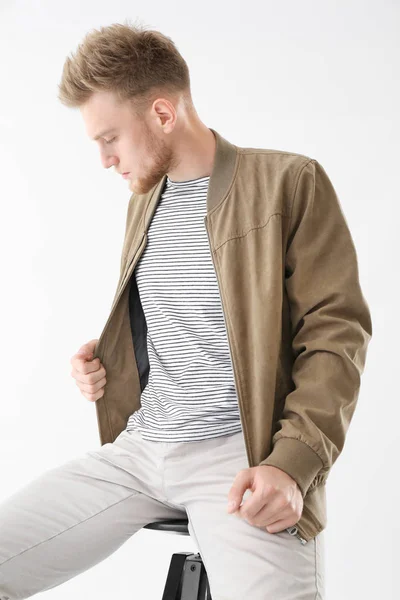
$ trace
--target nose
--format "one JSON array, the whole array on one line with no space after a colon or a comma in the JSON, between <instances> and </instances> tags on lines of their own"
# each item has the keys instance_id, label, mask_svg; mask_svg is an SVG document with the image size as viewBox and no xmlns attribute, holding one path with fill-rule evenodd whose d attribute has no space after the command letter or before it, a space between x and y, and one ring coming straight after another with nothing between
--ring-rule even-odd
<instances>
[{"instance_id":1,"label":"nose","mask_svg":"<svg viewBox=\"0 0 400 600\"><path fill-rule=\"evenodd\" d=\"M103 160L102 163L104 168L108 169L113 166L115 166L119 163L118 162L117 160L109 159L105 159L107 160Z\"/></svg>"},{"instance_id":2,"label":"nose","mask_svg":"<svg viewBox=\"0 0 400 600\"><path fill-rule=\"evenodd\" d=\"M102 153L101 154L101 162L103 167L107 169L111 167L119 164L119 159L115 156L107 156L106 154Z\"/></svg>"}]
</instances>

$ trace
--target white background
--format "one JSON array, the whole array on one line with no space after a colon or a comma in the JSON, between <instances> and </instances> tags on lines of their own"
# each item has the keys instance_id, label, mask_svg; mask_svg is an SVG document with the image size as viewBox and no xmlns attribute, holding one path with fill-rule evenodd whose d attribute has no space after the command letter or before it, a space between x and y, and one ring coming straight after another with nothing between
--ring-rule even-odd
<instances>
[{"instance_id":1,"label":"white background","mask_svg":"<svg viewBox=\"0 0 400 600\"><path fill-rule=\"evenodd\" d=\"M56 97L64 61L90 30L129 18L171 36L190 67L194 103L203 122L236 145L278 149L305 154L320 161L336 188L357 249L361 285L372 314L373 332L358 402L342 454L333 467L328 482L328 525L325 531L327 600L394 599L399 592L395 568L399 560L399 309L396 285L399 273L399 51L399 4L393 1L261 1L188 3L182 0L168 2L76 0L65 2L0 0L0 102L1 294L0 501L44 471L100 446L94 405L81 395L70 373L70 358L84 342L99 337L108 316L118 277L126 210L130 194L127 181L101 166L97 145L86 136L80 112L65 108ZM171 553L197 550L191 538L141 530L104 562L39 597L55 600L75 598L161 598Z\"/></svg>"}]
</instances>

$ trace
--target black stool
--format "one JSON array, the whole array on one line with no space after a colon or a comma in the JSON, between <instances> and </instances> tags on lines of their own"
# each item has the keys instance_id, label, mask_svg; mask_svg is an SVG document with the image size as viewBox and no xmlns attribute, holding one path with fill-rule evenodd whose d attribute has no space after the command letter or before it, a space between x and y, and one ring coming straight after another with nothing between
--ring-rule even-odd
<instances>
[{"instance_id":1,"label":"black stool","mask_svg":"<svg viewBox=\"0 0 400 600\"><path fill-rule=\"evenodd\" d=\"M201 558L200 553L193 554L188 552L180 552L172 555L168 574L162 598L162 600L212 600L206 571ZM142 528L157 530L186 536L190 535L188 528L188 519L176 519L151 522Z\"/></svg>"}]
</instances>

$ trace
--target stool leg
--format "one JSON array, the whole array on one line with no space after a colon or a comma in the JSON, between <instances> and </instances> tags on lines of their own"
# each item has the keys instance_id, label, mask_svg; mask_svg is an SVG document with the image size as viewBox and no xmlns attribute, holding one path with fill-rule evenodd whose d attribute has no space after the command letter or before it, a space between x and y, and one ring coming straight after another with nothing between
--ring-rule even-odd
<instances>
[{"instance_id":1,"label":"stool leg","mask_svg":"<svg viewBox=\"0 0 400 600\"><path fill-rule=\"evenodd\" d=\"M179 596L179 600L211 600L211 596L209 587L207 574L199 552L187 557L184 567L182 587L181 596Z\"/></svg>"},{"instance_id":2,"label":"stool leg","mask_svg":"<svg viewBox=\"0 0 400 600\"><path fill-rule=\"evenodd\" d=\"M199 553L195 554L181 552L183 553L176 553L172 555L168 574L162 598L162 600L212 600L207 573Z\"/></svg>"},{"instance_id":3,"label":"stool leg","mask_svg":"<svg viewBox=\"0 0 400 600\"><path fill-rule=\"evenodd\" d=\"M162 600L180 600L181 598L182 581L185 564L187 557L191 555L191 553L175 553L172 555L170 565L164 590Z\"/></svg>"},{"instance_id":4,"label":"stool leg","mask_svg":"<svg viewBox=\"0 0 400 600\"><path fill-rule=\"evenodd\" d=\"M181 595L179 596L179 600L200 600L199 594L199 590L203 566L199 554L192 554L187 556L184 567L182 585Z\"/></svg>"},{"instance_id":5,"label":"stool leg","mask_svg":"<svg viewBox=\"0 0 400 600\"><path fill-rule=\"evenodd\" d=\"M204 563L202 562L200 554L198 554L199 557L201 561L201 574L199 587L198 600L212 600L209 584L207 573L204 566Z\"/></svg>"}]
</instances>

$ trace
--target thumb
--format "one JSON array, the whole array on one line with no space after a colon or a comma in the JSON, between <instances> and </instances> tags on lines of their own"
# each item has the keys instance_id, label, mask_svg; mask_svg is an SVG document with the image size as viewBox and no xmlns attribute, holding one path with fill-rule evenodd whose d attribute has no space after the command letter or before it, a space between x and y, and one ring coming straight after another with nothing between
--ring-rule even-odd
<instances>
[{"instance_id":1,"label":"thumb","mask_svg":"<svg viewBox=\"0 0 400 600\"><path fill-rule=\"evenodd\" d=\"M81 348L76 354L79 356L87 358L91 358L93 354L93 353L88 351L87 349L83 349Z\"/></svg>"},{"instance_id":2,"label":"thumb","mask_svg":"<svg viewBox=\"0 0 400 600\"><path fill-rule=\"evenodd\" d=\"M86 344L85 344L80 348L76 354L77 355L81 357L86 357L84 358L91 359L93 356L93 351L98 340L96 339L92 340Z\"/></svg>"}]
</instances>

